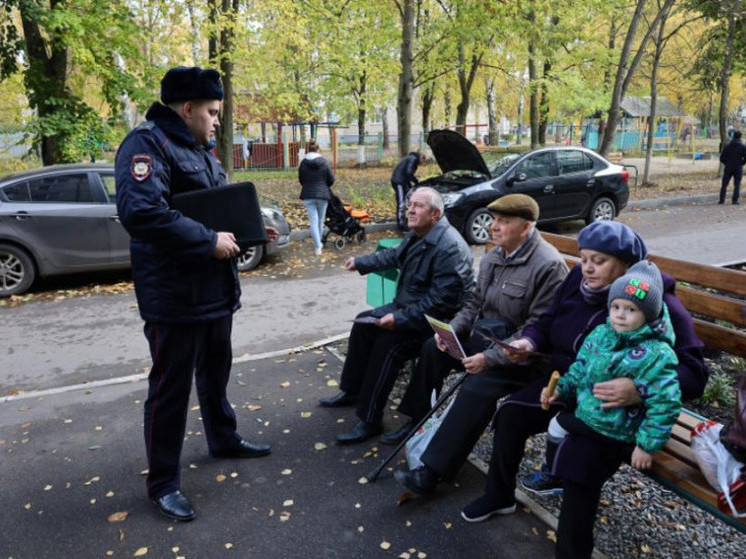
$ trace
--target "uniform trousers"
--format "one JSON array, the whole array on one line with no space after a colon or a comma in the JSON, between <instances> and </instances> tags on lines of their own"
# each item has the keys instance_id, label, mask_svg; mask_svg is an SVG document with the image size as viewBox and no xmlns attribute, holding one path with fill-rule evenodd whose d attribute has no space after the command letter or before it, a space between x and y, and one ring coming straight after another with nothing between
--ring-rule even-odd
<instances>
[{"instance_id":1,"label":"uniform trousers","mask_svg":"<svg viewBox=\"0 0 746 559\"><path fill-rule=\"evenodd\" d=\"M232 360L231 340L232 318L230 314L221 318L197 324L172 324L145 322L144 331L150 346L152 366L149 376L149 392L144 408L144 432L149 471L146 490L151 498L156 498L180 489L180 474L179 461L184 438L193 374L195 379L203 426L210 453L226 451L236 446L240 439L236 432L236 416L227 398L226 391Z\"/></svg>"},{"instance_id":2,"label":"uniform trousers","mask_svg":"<svg viewBox=\"0 0 746 559\"><path fill-rule=\"evenodd\" d=\"M731 170L726 167L723 172L719 200L722 204L726 197L728 184L732 176L733 180L734 186L732 200L733 203L738 202L740 194L740 187L742 180L742 169L740 168L736 170Z\"/></svg>"},{"instance_id":3,"label":"uniform trousers","mask_svg":"<svg viewBox=\"0 0 746 559\"><path fill-rule=\"evenodd\" d=\"M344 364L340 384L341 390L358 397L358 406L356 412L359 419L371 424L381 423L387 400L399 372L406 361L415 357L419 354L422 344L431 333L412 329L402 329L386 330L371 324L354 323L350 334L347 357ZM366 316L382 316L379 308L359 313L358 318Z\"/></svg>"},{"instance_id":4,"label":"uniform trousers","mask_svg":"<svg viewBox=\"0 0 746 559\"><path fill-rule=\"evenodd\" d=\"M421 458L422 462L434 470L443 478L450 479L457 473L495 413L497 401L504 396L520 389L530 383L544 371L542 367L512 365L486 370L480 373L468 376L461 385L454 402Z\"/></svg>"}]
</instances>

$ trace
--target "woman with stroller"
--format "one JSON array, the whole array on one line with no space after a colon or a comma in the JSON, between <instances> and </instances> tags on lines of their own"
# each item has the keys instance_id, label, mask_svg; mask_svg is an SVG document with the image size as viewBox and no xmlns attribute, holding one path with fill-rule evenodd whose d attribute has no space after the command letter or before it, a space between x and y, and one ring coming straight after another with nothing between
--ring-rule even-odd
<instances>
[{"instance_id":1,"label":"woman with stroller","mask_svg":"<svg viewBox=\"0 0 746 559\"><path fill-rule=\"evenodd\" d=\"M311 235L314 245L314 251L317 256L322 254L322 237L326 211L331 195L330 189L335 180L334 175L328 162L321 156L319 145L315 139L311 139L307 144L307 152L300 164L298 172L299 181L301 185L300 199L302 199L309 217Z\"/></svg>"}]
</instances>

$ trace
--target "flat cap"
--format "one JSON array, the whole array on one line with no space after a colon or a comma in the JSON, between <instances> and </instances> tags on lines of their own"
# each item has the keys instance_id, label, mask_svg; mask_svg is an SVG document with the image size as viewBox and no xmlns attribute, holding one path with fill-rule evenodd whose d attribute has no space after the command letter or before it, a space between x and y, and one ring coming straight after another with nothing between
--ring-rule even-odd
<instances>
[{"instance_id":1,"label":"flat cap","mask_svg":"<svg viewBox=\"0 0 746 559\"><path fill-rule=\"evenodd\" d=\"M488 205L487 208L491 211L503 215L520 217L530 221L537 221L539 216L539 207L536 201L532 198L523 194L509 194L499 198Z\"/></svg>"},{"instance_id":2,"label":"flat cap","mask_svg":"<svg viewBox=\"0 0 746 559\"><path fill-rule=\"evenodd\" d=\"M161 81L161 100L166 105L175 102L197 100L223 100L223 92L219 72L212 69L203 69L199 67L184 67L180 66L169 69Z\"/></svg>"}]
</instances>

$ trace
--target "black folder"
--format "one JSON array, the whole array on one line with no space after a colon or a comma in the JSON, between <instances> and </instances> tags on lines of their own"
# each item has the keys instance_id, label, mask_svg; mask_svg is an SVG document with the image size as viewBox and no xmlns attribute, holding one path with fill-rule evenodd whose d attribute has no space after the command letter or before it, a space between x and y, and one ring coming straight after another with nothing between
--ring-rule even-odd
<instances>
[{"instance_id":1,"label":"black folder","mask_svg":"<svg viewBox=\"0 0 746 559\"><path fill-rule=\"evenodd\" d=\"M224 231L233 233L240 248L244 250L250 247L268 242L263 218L261 212L254 184L250 182L244 182L221 187L191 191L174 195L171 200L171 208L179 211L184 215L201 223L214 231Z\"/></svg>"}]
</instances>

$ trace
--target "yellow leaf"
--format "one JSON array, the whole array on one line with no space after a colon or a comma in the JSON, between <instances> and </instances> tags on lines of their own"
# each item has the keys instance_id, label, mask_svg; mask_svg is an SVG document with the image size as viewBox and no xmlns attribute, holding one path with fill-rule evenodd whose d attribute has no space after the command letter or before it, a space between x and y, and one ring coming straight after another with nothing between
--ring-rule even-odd
<instances>
[{"instance_id":1,"label":"yellow leaf","mask_svg":"<svg viewBox=\"0 0 746 559\"><path fill-rule=\"evenodd\" d=\"M291 384L289 381L285 381L281 383L280 382L280 387L283 388L287 388L291 386Z\"/></svg>"},{"instance_id":2,"label":"yellow leaf","mask_svg":"<svg viewBox=\"0 0 746 559\"><path fill-rule=\"evenodd\" d=\"M556 543L557 539L556 537L556 533L552 530L548 530L546 531L547 539L548 539L553 542Z\"/></svg>"},{"instance_id":3,"label":"yellow leaf","mask_svg":"<svg viewBox=\"0 0 746 559\"><path fill-rule=\"evenodd\" d=\"M120 511L120 512L113 513L108 516L107 517L107 521L112 523L115 522L119 522L123 521L128 517L128 513L124 511Z\"/></svg>"},{"instance_id":4,"label":"yellow leaf","mask_svg":"<svg viewBox=\"0 0 746 559\"><path fill-rule=\"evenodd\" d=\"M312 412L307 412L307 411L305 412L301 412L301 414L300 414L302 418L308 418L312 416Z\"/></svg>"},{"instance_id":5,"label":"yellow leaf","mask_svg":"<svg viewBox=\"0 0 746 559\"><path fill-rule=\"evenodd\" d=\"M290 499L283 501L283 506L286 507L292 506L294 505L294 501Z\"/></svg>"},{"instance_id":6,"label":"yellow leaf","mask_svg":"<svg viewBox=\"0 0 746 559\"><path fill-rule=\"evenodd\" d=\"M327 446L326 444L321 442L318 442L314 444L314 449L318 451L319 451L323 450L327 448Z\"/></svg>"},{"instance_id":7,"label":"yellow leaf","mask_svg":"<svg viewBox=\"0 0 746 559\"><path fill-rule=\"evenodd\" d=\"M225 549L231 549L233 548L233 544L229 542L227 543L225 543Z\"/></svg>"},{"instance_id":8,"label":"yellow leaf","mask_svg":"<svg viewBox=\"0 0 746 559\"><path fill-rule=\"evenodd\" d=\"M444 526L447 530L452 528L452 523L448 522L446 522L442 524L444 525Z\"/></svg>"},{"instance_id":9,"label":"yellow leaf","mask_svg":"<svg viewBox=\"0 0 746 559\"><path fill-rule=\"evenodd\" d=\"M370 481L366 478L368 477L361 477L358 481L359 484L364 485L368 483Z\"/></svg>"},{"instance_id":10,"label":"yellow leaf","mask_svg":"<svg viewBox=\"0 0 746 559\"><path fill-rule=\"evenodd\" d=\"M262 409L262 406L258 405L251 404L247 406L247 409L250 411L256 411Z\"/></svg>"},{"instance_id":11,"label":"yellow leaf","mask_svg":"<svg viewBox=\"0 0 746 559\"><path fill-rule=\"evenodd\" d=\"M645 544L644 543L641 547L641 551L646 554L650 553L651 550L649 546Z\"/></svg>"},{"instance_id":12,"label":"yellow leaf","mask_svg":"<svg viewBox=\"0 0 746 559\"><path fill-rule=\"evenodd\" d=\"M135 551L134 556L136 557L140 557L146 555L148 551L148 548L146 547L142 547Z\"/></svg>"},{"instance_id":13,"label":"yellow leaf","mask_svg":"<svg viewBox=\"0 0 746 559\"><path fill-rule=\"evenodd\" d=\"M332 379L328 381L327 381L326 385L329 387L334 387L338 386L338 381Z\"/></svg>"},{"instance_id":14,"label":"yellow leaf","mask_svg":"<svg viewBox=\"0 0 746 559\"><path fill-rule=\"evenodd\" d=\"M26 510L30 510L31 508L31 503L26 503L24 506L24 507Z\"/></svg>"},{"instance_id":15,"label":"yellow leaf","mask_svg":"<svg viewBox=\"0 0 746 559\"><path fill-rule=\"evenodd\" d=\"M381 549L386 550L388 550L391 546L392 545L388 542L384 541L380 544Z\"/></svg>"},{"instance_id":16,"label":"yellow leaf","mask_svg":"<svg viewBox=\"0 0 746 559\"><path fill-rule=\"evenodd\" d=\"M360 525L361 526L358 526L357 530L359 533L363 533L365 529L364 526Z\"/></svg>"},{"instance_id":17,"label":"yellow leaf","mask_svg":"<svg viewBox=\"0 0 746 559\"><path fill-rule=\"evenodd\" d=\"M112 491L108 491L105 496L108 498L110 498L114 496L114 492Z\"/></svg>"},{"instance_id":18,"label":"yellow leaf","mask_svg":"<svg viewBox=\"0 0 746 559\"><path fill-rule=\"evenodd\" d=\"M216 481L219 483L221 483L225 481L227 479L225 475L223 474L218 474L216 477Z\"/></svg>"},{"instance_id":19,"label":"yellow leaf","mask_svg":"<svg viewBox=\"0 0 746 559\"><path fill-rule=\"evenodd\" d=\"M54 486L47 484L44 488L45 491L48 491L52 489L53 487Z\"/></svg>"},{"instance_id":20,"label":"yellow leaf","mask_svg":"<svg viewBox=\"0 0 746 559\"><path fill-rule=\"evenodd\" d=\"M292 470L290 469L285 469L281 471L282 476L283 475L288 475L292 474Z\"/></svg>"}]
</instances>

